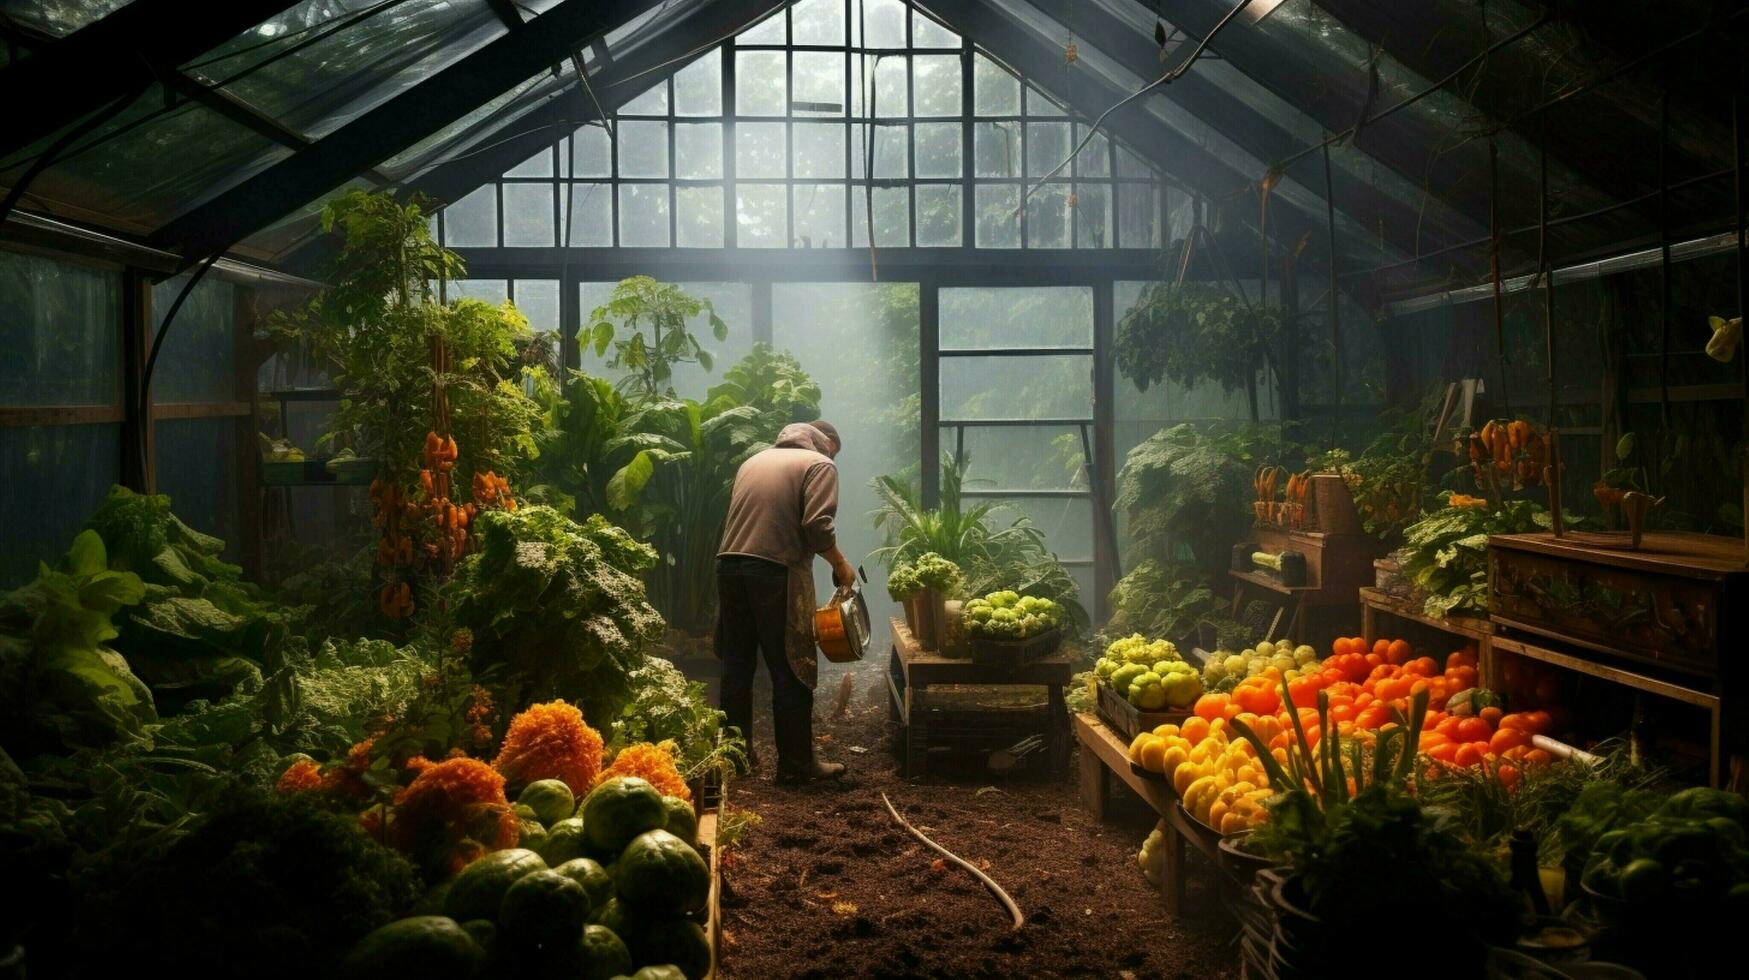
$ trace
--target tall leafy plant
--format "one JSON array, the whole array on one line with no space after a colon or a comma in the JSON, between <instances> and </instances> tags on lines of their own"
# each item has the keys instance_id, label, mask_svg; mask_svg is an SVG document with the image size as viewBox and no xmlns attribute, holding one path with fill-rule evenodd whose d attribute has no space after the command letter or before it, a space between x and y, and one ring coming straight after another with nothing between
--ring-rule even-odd
<instances>
[{"instance_id":1,"label":"tall leafy plant","mask_svg":"<svg viewBox=\"0 0 1749 980\"><path fill-rule=\"evenodd\" d=\"M688 322L702 314L707 317L713 336L719 341L726 339L728 328L709 301L687 295L678 285L660 282L650 276L634 276L619 283L606 303L590 312L587 339L599 357L614 352L607 366L629 372L620 387L646 397L675 396L672 381L674 365L682 363L697 363L707 371L713 367L713 357L688 327Z\"/></svg>"},{"instance_id":2,"label":"tall leafy plant","mask_svg":"<svg viewBox=\"0 0 1749 980\"><path fill-rule=\"evenodd\" d=\"M1222 284L1161 282L1148 286L1118 325L1114 352L1119 371L1143 390L1165 379L1189 388L1205 382L1219 383L1225 391L1246 390L1253 423L1259 419L1257 381L1260 374L1272 366L1285 320L1280 307L1249 304Z\"/></svg>"},{"instance_id":3,"label":"tall leafy plant","mask_svg":"<svg viewBox=\"0 0 1749 980\"><path fill-rule=\"evenodd\" d=\"M1249 481L1257 465L1274 443L1266 429L1248 425L1229 431L1202 428L1192 423L1183 423L1162 430L1130 451L1120 475L1116 505L1127 513L1131 538L1144 555L1170 564L1180 546L1187 548L1199 566L1214 573L1228 566L1230 547L1246 533L1250 520L1243 506L1253 493Z\"/></svg>"},{"instance_id":4,"label":"tall leafy plant","mask_svg":"<svg viewBox=\"0 0 1749 980\"><path fill-rule=\"evenodd\" d=\"M805 372L795 357L786 351L780 351L765 343L758 343L749 354L726 371L722 383L709 389L708 400L727 398L738 404L752 406L766 416L767 423L775 428L791 423L811 421L819 417L822 393L819 384Z\"/></svg>"}]
</instances>

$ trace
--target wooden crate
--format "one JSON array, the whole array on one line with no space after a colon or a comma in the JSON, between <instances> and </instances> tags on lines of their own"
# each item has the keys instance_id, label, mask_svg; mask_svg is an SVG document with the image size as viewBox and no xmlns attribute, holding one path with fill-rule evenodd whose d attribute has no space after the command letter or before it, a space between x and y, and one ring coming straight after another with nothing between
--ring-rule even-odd
<instances>
[{"instance_id":1,"label":"wooden crate","mask_svg":"<svg viewBox=\"0 0 1749 980\"><path fill-rule=\"evenodd\" d=\"M1604 549L1570 537L1557 538L1548 533L1492 536L1489 541L1489 607L1493 623L1640 662L1714 678L1720 676L1724 653L1736 654L1749 630L1741 601L1749 591L1749 570L1744 567L1742 542L1732 538L1696 534L1648 532L1640 550Z\"/></svg>"},{"instance_id":2,"label":"wooden crate","mask_svg":"<svg viewBox=\"0 0 1749 980\"><path fill-rule=\"evenodd\" d=\"M1059 649L1063 636L1062 631L1057 629L1022 640L999 640L973 636L969 644L972 661L980 665L1000 667L1015 667L1050 656Z\"/></svg>"},{"instance_id":3,"label":"wooden crate","mask_svg":"<svg viewBox=\"0 0 1749 980\"><path fill-rule=\"evenodd\" d=\"M1192 714L1188 710L1178 711L1143 711L1133 705L1111 685L1102 680L1097 684L1097 707L1099 717L1115 732L1122 736L1126 742L1133 741L1140 732L1151 731L1161 724L1180 724Z\"/></svg>"}]
</instances>

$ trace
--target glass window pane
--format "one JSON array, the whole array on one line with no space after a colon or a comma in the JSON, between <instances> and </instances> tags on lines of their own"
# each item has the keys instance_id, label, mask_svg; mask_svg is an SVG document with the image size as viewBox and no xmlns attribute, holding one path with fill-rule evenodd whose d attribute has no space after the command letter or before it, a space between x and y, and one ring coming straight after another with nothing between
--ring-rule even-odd
<instances>
[{"instance_id":1,"label":"glass window pane","mask_svg":"<svg viewBox=\"0 0 1749 980\"><path fill-rule=\"evenodd\" d=\"M656 121L626 121L618 123L619 177L659 178L668 176L668 123Z\"/></svg>"},{"instance_id":2,"label":"glass window pane","mask_svg":"<svg viewBox=\"0 0 1749 980\"><path fill-rule=\"evenodd\" d=\"M953 287L940 290L940 345L944 350L1004 347L1090 347L1093 343L1093 296L1090 286L1032 286L1026 287Z\"/></svg>"},{"instance_id":3,"label":"glass window pane","mask_svg":"<svg viewBox=\"0 0 1749 980\"><path fill-rule=\"evenodd\" d=\"M846 43L844 8L843 0L800 0L791 7L791 20L792 43L799 45L818 45L841 46Z\"/></svg>"},{"instance_id":4,"label":"glass window pane","mask_svg":"<svg viewBox=\"0 0 1749 980\"><path fill-rule=\"evenodd\" d=\"M667 81L663 80L630 99L618 110L620 115L649 116L666 116L668 111L668 96Z\"/></svg>"},{"instance_id":5,"label":"glass window pane","mask_svg":"<svg viewBox=\"0 0 1749 980\"><path fill-rule=\"evenodd\" d=\"M1161 246L1158 192L1152 184L1117 184L1119 248L1156 248Z\"/></svg>"},{"instance_id":6,"label":"glass window pane","mask_svg":"<svg viewBox=\"0 0 1749 980\"><path fill-rule=\"evenodd\" d=\"M787 189L782 185L741 184L737 186L737 242L740 247L765 248L782 248L788 244L787 212Z\"/></svg>"},{"instance_id":7,"label":"glass window pane","mask_svg":"<svg viewBox=\"0 0 1749 980\"><path fill-rule=\"evenodd\" d=\"M918 123L915 127L917 176L921 178L957 178L962 176L961 150L962 127L960 123Z\"/></svg>"},{"instance_id":8,"label":"glass window pane","mask_svg":"<svg viewBox=\"0 0 1749 980\"><path fill-rule=\"evenodd\" d=\"M1083 177L1105 177L1110 175L1110 160L1109 143L1104 134L1095 132L1084 148L1078 152L1075 163L1076 175ZM1077 144L1088 136L1088 129L1085 125L1077 124L1074 129L1074 134Z\"/></svg>"},{"instance_id":9,"label":"glass window pane","mask_svg":"<svg viewBox=\"0 0 1749 980\"><path fill-rule=\"evenodd\" d=\"M908 59L904 56L887 55L875 57L871 70L874 80L874 89L865 114L874 117L896 117L909 115L909 95L907 87Z\"/></svg>"},{"instance_id":10,"label":"glass window pane","mask_svg":"<svg viewBox=\"0 0 1749 980\"><path fill-rule=\"evenodd\" d=\"M915 187L917 218L917 245L923 247L959 246L962 242L961 198L962 192L960 185L920 184Z\"/></svg>"},{"instance_id":11,"label":"glass window pane","mask_svg":"<svg viewBox=\"0 0 1749 980\"><path fill-rule=\"evenodd\" d=\"M233 284L205 277L189 294L170 329L155 367L152 394L155 404L195 402L229 402L237 400L235 315L236 293ZM186 276L177 276L154 285L152 292L152 305L156 326L160 324L188 280Z\"/></svg>"},{"instance_id":12,"label":"glass window pane","mask_svg":"<svg viewBox=\"0 0 1749 980\"><path fill-rule=\"evenodd\" d=\"M1026 141L1027 175L1040 178L1064 162L1070 151L1070 125L1066 123L1048 123L1028 122L1027 127Z\"/></svg>"},{"instance_id":13,"label":"glass window pane","mask_svg":"<svg viewBox=\"0 0 1749 980\"><path fill-rule=\"evenodd\" d=\"M1110 185L1083 183L1076 184L1072 207L1076 231L1076 246L1082 248L1110 248L1114 245L1111 218Z\"/></svg>"},{"instance_id":14,"label":"glass window pane","mask_svg":"<svg viewBox=\"0 0 1749 980\"><path fill-rule=\"evenodd\" d=\"M736 162L737 176L742 178L785 177L785 151L786 127L784 123L771 122L743 123L736 124Z\"/></svg>"},{"instance_id":15,"label":"glass window pane","mask_svg":"<svg viewBox=\"0 0 1749 980\"><path fill-rule=\"evenodd\" d=\"M854 187L852 191L852 247L866 247L868 243L867 223L868 219L867 210L872 204L876 244L880 247L908 247L910 243L910 210L909 187L876 187L871 201L867 196L867 187Z\"/></svg>"},{"instance_id":16,"label":"glass window pane","mask_svg":"<svg viewBox=\"0 0 1749 980\"><path fill-rule=\"evenodd\" d=\"M64 554L95 508L103 501L111 484L118 482L121 453L120 425L113 424L30 427L0 427L0 485L7 487L7 497L0 509L0 541L7 543L0 551L0 591L20 586L36 578L38 561L51 561ZM106 392L101 402L115 397ZM15 404L11 393L5 400Z\"/></svg>"},{"instance_id":17,"label":"glass window pane","mask_svg":"<svg viewBox=\"0 0 1749 980\"><path fill-rule=\"evenodd\" d=\"M554 201L554 185L547 183L508 183L503 186L504 229L504 244L509 247L528 246L551 247L556 244Z\"/></svg>"},{"instance_id":18,"label":"glass window pane","mask_svg":"<svg viewBox=\"0 0 1749 980\"><path fill-rule=\"evenodd\" d=\"M950 30L915 9L912 14L912 43L915 48L958 48L961 42L959 36Z\"/></svg>"},{"instance_id":19,"label":"glass window pane","mask_svg":"<svg viewBox=\"0 0 1749 980\"><path fill-rule=\"evenodd\" d=\"M975 177L1019 177L1021 172L1021 123L1013 121L979 122L974 124Z\"/></svg>"},{"instance_id":20,"label":"glass window pane","mask_svg":"<svg viewBox=\"0 0 1749 980\"><path fill-rule=\"evenodd\" d=\"M452 247L494 247L498 246L496 185L488 184L471 192L444 209L444 245Z\"/></svg>"},{"instance_id":21,"label":"glass window pane","mask_svg":"<svg viewBox=\"0 0 1749 980\"><path fill-rule=\"evenodd\" d=\"M846 187L841 184L804 183L795 185L793 211L795 216L794 248L836 248L844 246L847 238L846 221Z\"/></svg>"},{"instance_id":22,"label":"glass window pane","mask_svg":"<svg viewBox=\"0 0 1749 980\"><path fill-rule=\"evenodd\" d=\"M1065 114L1062 106L1032 86L1028 86L1026 92L1026 114L1032 116L1061 116Z\"/></svg>"},{"instance_id":23,"label":"glass window pane","mask_svg":"<svg viewBox=\"0 0 1749 980\"><path fill-rule=\"evenodd\" d=\"M873 174L876 179L896 179L910 176L909 140L909 128L903 125L881 125L875 127L875 138L873 150ZM858 177L862 176L862 132L860 126L853 137L853 150L858 156L852 161L853 173Z\"/></svg>"},{"instance_id":24,"label":"glass window pane","mask_svg":"<svg viewBox=\"0 0 1749 980\"><path fill-rule=\"evenodd\" d=\"M796 122L793 127L794 177L823 177L844 178L846 171L845 126L841 123L812 123Z\"/></svg>"},{"instance_id":25,"label":"glass window pane","mask_svg":"<svg viewBox=\"0 0 1749 980\"><path fill-rule=\"evenodd\" d=\"M793 116L843 116L845 112L845 56L839 53L798 51L794 53L793 61L794 75L791 107Z\"/></svg>"},{"instance_id":26,"label":"glass window pane","mask_svg":"<svg viewBox=\"0 0 1749 980\"><path fill-rule=\"evenodd\" d=\"M786 12L781 9L763 21L738 35L736 40L737 44L757 44L784 45L787 40L787 21Z\"/></svg>"},{"instance_id":27,"label":"glass window pane","mask_svg":"<svg viewBox=\"0 0 1749 980\"><path fill-rule=\"evenodd\" d=\"M1024 418L1092 418L1092 355L1041 355L1024 357L944 357L940 363L941 412L944 419L969 420Z\"/></svg>"},{"instance_id":28,"label":"glass window pane","mask_svg":"<svg viewBox=\"0 0 1749 980\"><path fill-rule=\"evenodd\" d=\"M509 298L508 281L503 279L462 279L448 282L445 292L446 299L452 302L459 299L475 299L495 305L501 304Z\"/></svg>"},{"instance_id":29,"label":"glass window pane","mask_svg":"<svg viewBox=\"0 0 1749 980\"><path fill-rule=\"evenodd\" d=\"M771 295L774 347L791 352L822 388L821 414L836 425L848 449L839 458L839 546L846 554L865 555L883 543L881 531L870 521L849 516L871 514L880 504L871 483L878 474L895 474L915 482L920 454L920 406L918 370L919 289L915 283L865 282L775 283ZM882 642L886 622L899 612L886 593L879 562L865 564L871 581L866 591L876 644ZM815 570L820 595L830 595L829 570Z\"/></svg>"},{"instance_id":30,"label":"glass window pane","mask_svg":"<svg viewBox=\"0 0 1749 980\"><path fill-rule=\"evenodd\" d=\"M976 490L1001 489L1086 489L1079 427L1061 426L1033 427L967 427L964 436L967 487ZM1011 523L1018 514L1004 514L996 521L1001 527Z\"/></svg>"},{"instance_id":31,"label":"glass window pane","mask_svg":"<svg viewBox=\"0 0 1749 980\"><path fill-rule=\"evenodd\" d=\"M723 189L719 186L705 187L677 187L675 191L677 212L676 217L677 247L720 248L726 243L723 216Z\"/></svg>"},{"instance_id":32,"label":"glass window pane","mask_svg":"<svg viewBox=\"0 0 1749 980\"><path fill-rule=\"evenodd\" d=\"M570 175L577 177L607 177L611 175L611 159L610 140L605 128L598 124L589 124L575 131L573 142L575 155L574 170Z\"/></svg>"},{"instance_id":33,"label":"glass window pane","mask_svg":"<svg viewBox=\"0 0 1749 980\"><path fill-rule=\"evenodd\" d=\"M905 10L903 0L861 0L860 12L854 9L851 18L851 31L854 37L858 29L859 20L866 27L867 37L862 46L873 48L902 48L906 45Z\"/></svg>"},{"instance_id":34,"label":"glass window pane","mask_svg":"<svg viewBox=\"0 0 1749 980\"><path fill-rule=\"evenodd\" d=\"M708 53L698 58L676 73L673 79L674 91L674 111L676 116L719 116L723 114L722 87L721 48L712 48Z\"/></svg>"},{"instance_id":35,"label":"glass window pane","mask_svg":"<svg viewBox=\"0 0 1749 980\"><path fill-rule=\"evenodd\" d=\"M1005 527L1021 517L1026 517L1045 534L1046 547L1062 561L1086 561L1092 558L1093 512L1090 500L1084 497L1065 498L1019 498L1003 501L1004 506L992 515L992 524ZM1083 601L1090 604L1090 592L1083 592ZM1085 569L1071 569L1072 574ZM1078 444L1074 452L1079 455Z\"/></svg>"},{"instance_id":36,"label":"glass window pane","mask_svg":"<svg viewBox=\"0 0 1749 980\"><path fill-rule=\"evenodd\" d=\"M986 56L980 53L974 56L974 113L980 116L1021 115L1021 88L1019 80L1015 76Z\"/></svg>"},{"instance_id":37,"label":"glass window pane","mask_svg":"<svg viewBox=\"0 0 1749 980\"><path fill-rule=\"evenodd\" d=\"M513 177L553 177L553 159L554 151L552 147L547 147L535 153L522 163L506 172L506 176Z\"/></svg>"},{"instance_id":38,"label":"glass window pane","mask_svg":"<svg viewBox=\"0 0 1749 980\"><path fill-rule=\"evenodd\" d=\"M1065 183L1049 183L1035 189L1027 199L1027 223L1026 228L1027 246L1034 248L1068 248L1071 244L1071 234L1068 210L1069 185Z\"/></svg>"},{"instance_id":39,"label":"glass window pane","mask_svg":"<svg viewBox=\"0 0 1749 980\"><path fill-rule=\"evenodd\" d=\"M194 529L224 539L226 556L234 559L240 554L238 477L236 472L238 421L232 418L159 420L154 427L155 472L158 492L169 495L176 515Z\"/></svg>"},{"instance_id":40,"label":"glass window pane","mask_svg":"<svg viewBox=\"0 0 1749 980\"><path fill-rule=\"evenodd\" d=\"M677 124L675 135L675 176L684 179L718 179L722 177L723 164L722 145L723 140L722 123Z\"/></svg>"},{"instance_id":41,"label":"glass window pane","mask_svg":"<svg viewBox=\"0 0 1749 980\"><path fill-rule=\"evenodd\" d=\"M525 279L514 281L514 304L527 320L531 330L537 332L555 333L560 329L559 284L558 280Z\"/></svg>"},{"instance_id":42,"label":"glass window pane","mask_svg":"<svg viewBox=\"0 0 1749 980\"><path fill-rule=\"evenodd\" d=\"M1020 221L1017 212L1021 191L1017 185L978 185L975 192L976 214L976 248L1018 248L1020 244Z\"/></svg>"},{"instance_id":43,"label":"glass window pane","mask_svg":"<svg viewBox=\"0 0 1749 980\"><path fill-rule=\"evenodd\" d=\"M921 117L960 116L962 111L960 61L958 55L918 55L913 58L914 84L916 103L916 115Z\"/></svg>"},{"instance_id":44,"label":"glass window pane","mask_svg":"<svg viewBox=\"0 0 1749 980\"><path fill-rule=\"evenodd\" d=\"M14 252L0 252L0 344L7 356L0 357L0 405L120 405L121 274ZM0 507L0 516L10 507Z\"/></svg>"},{"instance_id":45,"label":"glass window pane","mask_svg":"<svg viewBox=\"0 0 1749 980\"><path fill-rule=\"evenodd\" d=\"M604 247L613 245L612 194L611 185L599 183L578 183L571 192L569 244L578 247ZM564 244L565 229L560 229L561 244Z\"/></svg>"},{"instance_id":46,"label":"glass window pane","mask_svg":"<svg viewBox=\"0 0 1749 980\"><path fill-rule=\"evenodd\" d=\"M736 113L745 116L782 116L786 114L786 55L780 51L738 51L737 55L736 98Z\"/></svg>"},{"instance_id":47,"label":"glass window pane","mask_svg":"<svg viewBox=\"0 0 1749 980\"><path fill-rule=\"evenodd\" d=\"M624 247L669 247L668 185L621 185L619 189L619 244Z\"/></svg>"}]
</instances>

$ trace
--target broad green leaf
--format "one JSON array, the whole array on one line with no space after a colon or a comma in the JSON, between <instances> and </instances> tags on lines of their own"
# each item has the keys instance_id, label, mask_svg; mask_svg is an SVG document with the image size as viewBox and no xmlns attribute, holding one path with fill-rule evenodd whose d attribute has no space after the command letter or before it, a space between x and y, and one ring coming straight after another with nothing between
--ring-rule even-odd
<instances>
[{"instance_id":1,"label":"broad green leaf","mask_svg":"<svg viewBox=\"0 0 1749 980\"><path fill-rule=\"evenodd\" d=\"M609 504L617 510L627 510L635 505L654 472L654 462L648 451L642 451L610 478L606 491Z\"/></svg>"},{"instance_id":2,"label":"broad green leaf","mask_svg":"<svg viewBox=\"0 0 1749 980\"><path fill-rule=\"evenodd\" d=\"M75 538L66 556L65 565L67 573L76 577L90 576L108 569L107 552L102 538L95 530L87 529L80 532Z\"/></svg>"}]
</instances>

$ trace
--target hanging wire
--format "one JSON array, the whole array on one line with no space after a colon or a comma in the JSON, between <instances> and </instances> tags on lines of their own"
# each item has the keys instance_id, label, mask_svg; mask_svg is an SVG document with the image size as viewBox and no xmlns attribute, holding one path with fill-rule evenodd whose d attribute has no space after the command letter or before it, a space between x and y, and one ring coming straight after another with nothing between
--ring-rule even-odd
<instances>
[{"instance_id":1,"label":"hanging wire","mask_svg":"<svg viewBox=\"0 0 1749 980\"><path fill-rule=\"evenodd\" d=\"M139 395L136 407L139 435L136 446L141 475L147 471L147 445L150 429L153 423L151 415L151 386L157 362L169 330L178 313L194 288L223 254L224 248L216 249L202 261L189 276L166 313L153 337L150 350L141 375Z\"/></svg>"}]
</instances>

